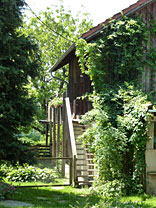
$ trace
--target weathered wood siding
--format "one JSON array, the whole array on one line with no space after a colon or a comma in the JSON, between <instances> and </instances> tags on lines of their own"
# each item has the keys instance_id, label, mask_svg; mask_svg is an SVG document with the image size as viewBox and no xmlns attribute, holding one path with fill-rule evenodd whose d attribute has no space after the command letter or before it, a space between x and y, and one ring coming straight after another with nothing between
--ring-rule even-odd
<instances>
[{"instance_id":1,"label":"weathered wood siding","mask_svg":"<svg viewBox=\"0 0 156 208\"><path fill-rule=\"evenodd\" d=\"M83 95L87 92L92 92L91 82L90 81L88 76L84 74L82 74L76 56L75 57L74 55L69 64L69 97L70 99L72 112L75 117L78 115L82 115L86 113L87 111L91 109L91 103L85 100L81 101L83 100L77 99L77 98ZM141 82L142 82L142 87L145 92L149 92L153 90L156 91L156 73L154 73L154 69L150 69L146 67L145 67ZM148 27L150 19L152 18L156 19L156 1L154 1L154 2L143 8L139 10L134 14L132 16L137 14L139 16L141 15L144 21L147 25ZM152 36L150 37L151 45L156 47L156 38L155 40Z\"/></svg>"},{"instance_id":2,"label":"weathered wood siding","mask_svg":"<svg viewBox=\"0 0 156 208\"><path fill-rule=\"evenodd\" d=\"M154 73L154 69L150 69L146 67L145 66L144 72L142 78L142 87L145 92L156 91L156 73ZM156 1L152 3L142 9L136 13L139 17L141 15L144 21L147 25L148 26L149 26L149 22L152 18L156 20ZM156 39L151 36L150 39L151 45L155 47L156 47Z\"/></svg>"},{"instance_id":3,"label":"weathered wood siding","mask_svg":"<svg viewBox=\"0 0 156 208\"><path fill-rule=\"evenodd\" d=\"M85 114L87 111L91 109L91 103L88 101L80 99L79 98L87 92L92 92L91 82L89 78L90 77L85 74L82 74L82 73L79 66L77 57L75 56L74 55L70 63L69 64L69 96L72 107L72 112L75 117L81 115Z\"/></svg>"}]
</instances>

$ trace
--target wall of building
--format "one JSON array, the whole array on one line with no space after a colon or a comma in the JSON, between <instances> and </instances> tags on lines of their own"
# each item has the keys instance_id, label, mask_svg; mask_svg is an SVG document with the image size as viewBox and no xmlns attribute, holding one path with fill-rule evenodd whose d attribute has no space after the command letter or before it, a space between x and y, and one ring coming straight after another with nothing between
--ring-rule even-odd
<instances>
[{"instance_id":1,"label":"wall of building","mask_svg":"<svg viewBox=\"0 0 156 208\"><path fill-rule=\"evenodd\" d=\"M156 150L154 146L154 138L156 137L155 133L156 123L156 117L154 116L152 116L152 121L150 125L149 124L149 129L148 134L150 139L149 140L147 143L145 155L146 163L146 192L149 194L156 195Z\"/></svg>"}]
</instances>

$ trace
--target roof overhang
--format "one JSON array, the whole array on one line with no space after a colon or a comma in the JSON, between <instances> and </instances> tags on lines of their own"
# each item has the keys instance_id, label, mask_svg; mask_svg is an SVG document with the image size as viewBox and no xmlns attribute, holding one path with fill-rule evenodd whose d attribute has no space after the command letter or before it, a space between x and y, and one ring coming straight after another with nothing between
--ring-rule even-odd
<instances>
[{"instance_id":1,"label":"roof overhang","mask_svg":"<svg viewBox=\"0 0 156 208\"><path fill-rule=\"evenodd\" d=\"M104 22L94 27L90 30L82 35L81 38L85 39L88 42L92 40L99 35L103 28L103 25L108 25L110 21L112 21L114 19L119 20L122 16L122 14L121 13L117 13L119 14L115 14L111 19L108 19ZM74 42L70 47L60 58L50 70L50 72L56 71L58 69L62 67L67 64L71 60L72 54L74 54L76 48ZM129 7L125 9L122 11L125 16L130 16L135 13L135 12L140 10L149 4L155 1L156 1L156 0L140 0Z\"/></svg>"}]
</instances>

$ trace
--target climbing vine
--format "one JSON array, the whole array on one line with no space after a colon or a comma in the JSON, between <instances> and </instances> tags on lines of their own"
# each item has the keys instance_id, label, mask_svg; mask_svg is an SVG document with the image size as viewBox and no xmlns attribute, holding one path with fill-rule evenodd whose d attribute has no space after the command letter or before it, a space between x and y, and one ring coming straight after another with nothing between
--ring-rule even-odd
<instances>
[{"instance_id":1,"label":"climbing vine","mask_svg":"<svg viewBox=\"0 0 156 208\"><path fill-rule=\"evenodd\" d=\"M83 39L79 39L77 43L77 47L76 54L79 58L79 62L83 72L89 74L89 75L93 81L95 92L100 92L102 88L106 88L106 85L113 86L117 84L122 83L126 81L130 82L137 83L141 73L144 69L146 52L146 47L148 43L148 39L149 33L145 24L140 18L134 18L134 19L123 16L121 20L116 21L112 21L108 26L104 26L103 31L100 36L97 40L87 44L87 42Z\"/></svg>"},{"instance_id":2,"label":"climbing vine","mask_svg":"<svg viewBox=\"0 0 156 208\"><path fill-rule=\"evenodd\" d=\"M144 71L144 67L146 66L155 70L156 51L150 44L149 39L150 35L156 34L156 30L152 27L147 28L146 24L139 17L131 18L123 16L119 21L112 21L109 25L105 26L98 39L89 43L82 39L79 39L76 44L77 47L76 54L79 58L79 63L82 71L90 76L94 89L94 94L92 98L93 104L93 110L87 113L82 120L83 123L92 123L91 127L82 135L84 142L90 142L92 145L91 149L94 151L96 160L99 167L99 180L104 181L108 181L119 180L125 184L125 189L128 194L131 192L139 192L143 187L143 177L145 165L145 152L146 144L148 139L147 134L147 119L148 115L146 105L149 101L147 96L141 89L141 78Z\"/></svg>"}]
</instances>

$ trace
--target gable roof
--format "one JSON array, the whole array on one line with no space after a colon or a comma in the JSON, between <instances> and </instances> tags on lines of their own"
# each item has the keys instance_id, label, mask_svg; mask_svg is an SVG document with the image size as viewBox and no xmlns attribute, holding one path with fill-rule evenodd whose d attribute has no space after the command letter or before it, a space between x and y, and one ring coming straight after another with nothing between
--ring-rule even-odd
<instances>
[{"instance_id":1,"label":"gable roof","mask_svg":"<svg viewBox=\"0 0 156 208\"><path fill-rule=\"evenodd\" d=\"M82 34L81 38L83 38L87 41L89 42L90 41L97 36L98 36L103 28L103 25L108 25L111 19L112 20L116 20L120 19L122 15L121 12L114 15L114 16L108 19L107 19L103 22L92 28L88 31ZM122 11L123 14L127 16L133 15L136 12L142 9L146 6L152 3L156 0L138 0L137 2L131 5L127 8L123 10ZM68 63L71 57L74 53L75 49L75 45L74 42L71 46L60 58L50 70L51 72L56 70L62 67Z\"/></svg>"}]
</instances>

